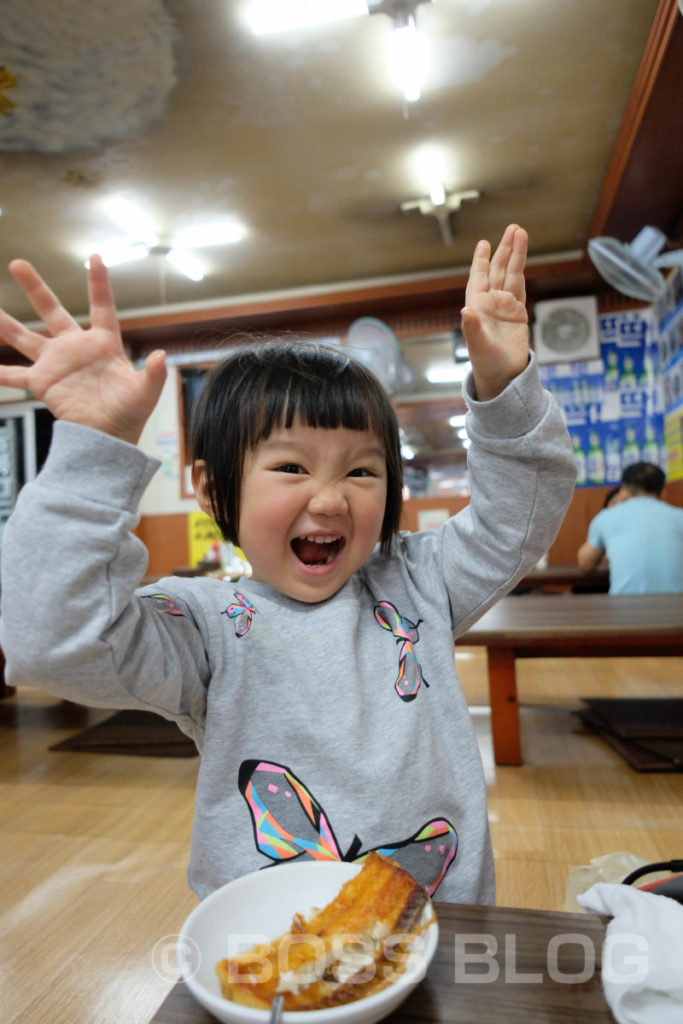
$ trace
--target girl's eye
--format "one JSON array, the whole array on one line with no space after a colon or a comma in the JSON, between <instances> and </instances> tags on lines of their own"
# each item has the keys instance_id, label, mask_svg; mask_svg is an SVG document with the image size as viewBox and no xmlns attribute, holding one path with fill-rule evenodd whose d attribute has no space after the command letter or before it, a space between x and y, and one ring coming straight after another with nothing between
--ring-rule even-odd
<instances>
[{"instance_id":1,"label":"girl's eye","mask_svg":"<svg viewBox=\"0 0 683 1024\"><path fill-rule=\"evenodd\" d=\"M299 464L287 463L289 464L284 464L277 467L276 471L279 472L294 474L302 474L306 472Z\"/></svg>"},{"instance_id":2,"label":"girl's eye","mask_svg":"<svg viewBox=\"0 0 683 1024\"><path fill-rule=\"evenodd\" d=\"M360 467L350 471L348 476L353 477L371 477L376 475L372 470Z\"/></svg>"}]
</instances>

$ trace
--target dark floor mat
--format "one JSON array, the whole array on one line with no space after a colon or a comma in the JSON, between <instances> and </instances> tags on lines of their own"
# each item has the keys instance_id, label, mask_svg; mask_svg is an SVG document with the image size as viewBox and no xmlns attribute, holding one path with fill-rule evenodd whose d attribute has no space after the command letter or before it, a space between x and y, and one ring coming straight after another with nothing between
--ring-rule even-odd
<instances>
[{"instance_id":1,"label":"dark floor mat","mask_svg":"<svg viewBox=\"0 0 683 1024\"><path fill-rule=\"evenodd\" d=\"M683 771L683 699L656 698L652 699L597 699L587 698L582 701L588 706L575 712L586 728L596 733L629 763L636 770L645 772L666 771Z\"/></svg>"},{"instance_id":2,"label":"dark floor mat","mask_svg":"<svg viewBox=\"0 0 683 1024\"><path fill-rule=\"evenodd\" d=\"M683 698L653 698L649 699L635 698L612 699L596 698L587 698L582 700L614 733L628 738L647 737L655 737L683 739Z\"/></svg>"},{"instance_id":3,"label":"dark floor mat","mask_svg":"<svg viewBox=\"0 0 683 1024\"><path fill-rule=\"evenodd\" d=\"M97 724L89 727L50 747L53 751L74 751L166 757L196 757L198 752L194 742L182 733L176 723L167 720L152 712L133 710L124 710Z\"/></svg>"}]
</instances>

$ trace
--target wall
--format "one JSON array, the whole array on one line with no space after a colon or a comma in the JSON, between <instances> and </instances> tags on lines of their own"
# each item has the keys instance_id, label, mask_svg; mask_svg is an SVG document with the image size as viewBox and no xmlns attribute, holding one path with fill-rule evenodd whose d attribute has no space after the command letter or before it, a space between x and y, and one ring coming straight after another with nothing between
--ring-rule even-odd
<instances>
[{"instance_id":1,"label":"wall","mask_svg":"<svg viewBox=\"0 0 683 1024\"><path fill-rule=\"evenodd\" d=\"M144 493L140 506L141 520L135 532L147 547L149 554L148 573L152 575L164 575L189 564L187 515L198 510L194 499L181 497L177 386L177 369L170 365L162 394L152 415L146 425L139 443L142 449L160 460L161 466Z\"/></svg>"},{"instance_id":2,"label":"wall","mask_svg":"<svg viewBox=\"0 0 683 1024\"><path fill-rule=\"evenodd\" d=\"M177 368L170 365L167 377L160 399L143 432L139 444L144 451L160 460L161 466L145 492L140 507L141 514L146 516L166 515L196 511L197 507L194 499L180 497L180 467L178 406L177 391Z\"/></svg>"}]
</instances>

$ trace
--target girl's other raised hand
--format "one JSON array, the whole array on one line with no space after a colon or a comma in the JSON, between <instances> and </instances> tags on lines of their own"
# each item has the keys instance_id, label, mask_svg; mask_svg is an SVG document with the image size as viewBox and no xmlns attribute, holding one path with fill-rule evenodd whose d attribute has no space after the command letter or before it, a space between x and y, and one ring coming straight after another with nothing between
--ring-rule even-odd
<instances>
[{"instance_id":1,"label":"girl's other raised hand","mask_svg":"<svg viewBox=\"0 0 683 1024\"><path fill-rule=\"evenodd\" d=\"M19 259L10 263L10 271L47 329L49 336L31 330L0 309L0 336L31 362L29 366L0 365L0 384L29 391L44 403L57 418L89 426L135 444L159 397L166 376L165 355L161 350L151 353L140 372L134 369L124 351L116 310L106 268L98 255L90 258L88 274L88 290L90 309L90 327L83 328L79 326L30 263Z\"/></svg>"},{"instance_id":2,"label":"girl's other raised hand","mask_svg":"<svg viewBox=\"0 0 683 1024\"><path fill-rule=\"evenodd\" d=\"M513 223L507 227L493 258L489 241L480 241L476 246L466 291L466 305L461 314L462 327L469 352L478 400L488 400L500 393L510 381L526 367L529 357L529 333L524 274L528 243L527 231Z\"/></svg>"}]
</instances>

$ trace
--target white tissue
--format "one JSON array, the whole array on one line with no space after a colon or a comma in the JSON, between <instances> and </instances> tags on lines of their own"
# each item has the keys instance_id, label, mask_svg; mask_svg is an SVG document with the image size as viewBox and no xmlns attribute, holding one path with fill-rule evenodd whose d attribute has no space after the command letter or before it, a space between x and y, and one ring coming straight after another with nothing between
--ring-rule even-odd
<instances>
[{"instance_id":1,"label":"white tissue","mask_svg":"<svg viewBox=\"0 0 683 1024\"><path fill-rule=\"evenodd\" d=\"M618 1024L681 1024L683 1020L683 906L671 898L621 884L600 882L576 898L586 910L613 917L608 924L602 962L602 979L606 999Z\"/></svg>"}]
</instances>

